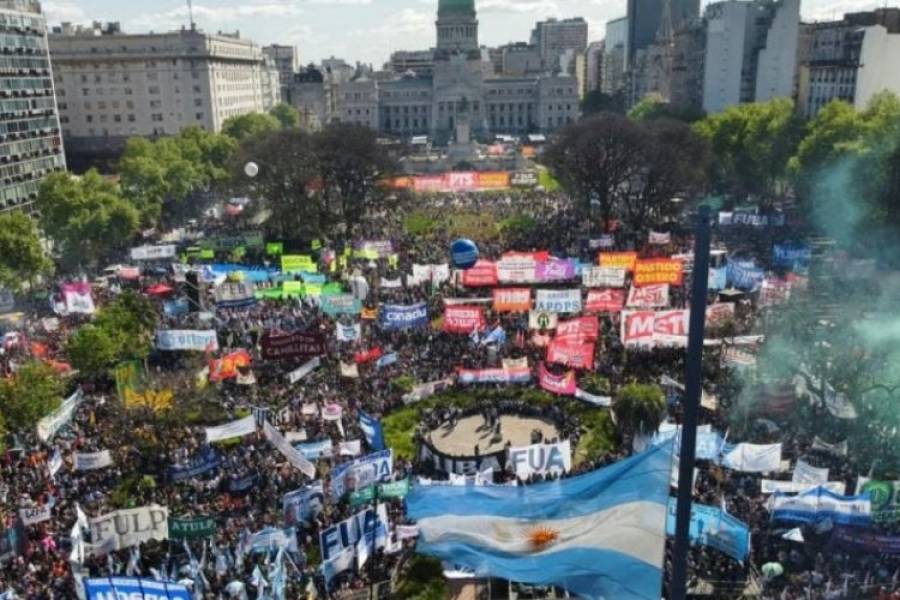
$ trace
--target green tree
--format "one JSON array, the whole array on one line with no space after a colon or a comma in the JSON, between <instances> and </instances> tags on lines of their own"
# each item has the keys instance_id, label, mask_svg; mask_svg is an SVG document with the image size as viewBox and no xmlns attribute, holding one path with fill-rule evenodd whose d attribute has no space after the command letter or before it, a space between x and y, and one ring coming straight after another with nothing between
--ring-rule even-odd
<instances>
[{"instance_id":1,"label":"green tree","mask_svg":"<svg viewBox=\"0 0 900 600\"><path fill-rule=\"evenodd\" d=\"M787 173L786 166L790 157L794 154L803 134L802 122L796 113L792 102L787 99L776 99L769 102L735 105L720 113L709 116L695 124L695 130L709 142L713 159L710 165L710 179L716 191L734 193L741 196L752 195L761 197L764 201L784 191Z\"/></svg>"},{"instance_id":2,"label":"green tree","mask_svg":"<svg viewBox=\"0 0 900 600\"><path fill-rule=\"evenodd\" d=\"M270 110L269 114L277 119L280 123L282 128L285 129L295 128L299 126L300 120L300 115L298 110L294 107L285 103L281 103Z\"/></svg>"},{"instance_id":3,"label":"green tree","mask_svg":"<svg viewBox=\"0 0 900 600\"><path fill-rule=\"evenodd\" d=\"M114 338L106 328L91 324L87 324L80 327L67 341L65 351L71 365L83 377L87 379L96 379L106 375L109 369L118 362L121 346L120 340Z\"/></svg>"},{"instance_id":4,"label":"green tree","mask_svg":"<svg viewBox=\"0 0 900 600\"><path fill-rule=\"evenodd\" d=\"M666 101L661 95L653 93L646 96L629 111L628 115L632 120L645 121L659 119L667 119L692 123L704 118L705 114L701 109L692 109L675 106Z\"/></svg>"},{"instance_id":5,"label":"green tree","mask_svg":"<svg viewBox=\"0 0 900 600\"><path fill-rule=\"evenodd\" d=\"M0 213L0 287L4 287L14 290L22 290L23 284L48 271L51 265L42 248L37 224L28 216L20 212Z\"/></svg>"},{"instance_id":6,"label":"green tree","mask_svg":"<svg viewBox=\"0 0 900 600\"><path fill-rule=\"evenodd\" d=\"M633 434L640 433L649 433L657 430L665 415L666 411L665 395L659 385L630 383L622 387L615 396L612 407L618 424L623 430Z\"/></svg>"},{"instance_id":7,"label":"green tree","mask_svg":"<svg viewBox=\"0 0 900 600\"><path fill-rule=\"evenodd\" d=\"M0 379L0 411L7 426L14 431L32 429L40 419L59 407L64 389L63 382L51 366L38 361L31 361L22 365L11 378Z\"/></svg>"},{"instance_id":8,"label":"green tree","mask_svg":"<svg viewBox=\"0 0 900 600\"><path fill-rule=\"evenodd\" d=\"M58 172L50 174L44 181L41 187L37 204L42 216L41 223L46 233L55 243L55 250L64 266L69 268L84 264L95 266L115 251L123 249L137 231L139 223L139 214L132 204L123 199L118 186L92 169L80 177Z\"/></svg>"},{"instance_id":9,"label":"green tree","mask_svg":"<svg viewBox=\"0 0 900 600\"><path fill-rule=\"evenodd\" d=\"M278 131L282 125L278 118L269 114L261 113L250 113L228 118L223 124L221 132L239 142L242 143L251 139Z\"/></svg>"},{"instance_id":10,"label":"green tree","mask_svg":"<svg viewBox=\"0 0 900 600\"><path fill-rule=\"evenodd\" d=\"M609 95L603 93L599 89L589 92L583 99L581 105L582 112L585 116L605 112L625 114L625 103L624 94Z\"/></svg>"}]
</instances>

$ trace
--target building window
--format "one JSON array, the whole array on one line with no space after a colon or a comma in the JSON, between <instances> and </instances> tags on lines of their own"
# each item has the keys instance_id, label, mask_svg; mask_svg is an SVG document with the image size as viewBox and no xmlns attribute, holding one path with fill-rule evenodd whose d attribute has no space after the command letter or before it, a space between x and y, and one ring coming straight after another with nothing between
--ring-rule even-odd
<instances>
[{"instance_id":1,"label":"building window","mask_svg":"<svg viewBox=\"0 0 900 600\"><path fill-rule=\"evenodd\" d=\"M148 93L152 95L156 95L160 94L160 90L159 86L152 86L148 87Z\"/></svg>"},{"instance_id":2,"label":"building window","mask_svg":"<svg viewBox=\"0 0 900 600\"><path fill-rule=\"evenodd\" d=\"M123 122L122 121L121 115L117 114L113 116L113 118L114 122L119 123Z\"/></svg>"},{"instance_id":3,"label":"building window","mask_svg":"<svg viewBox=\"0 0 900 600\"><path fill-rule=\"evenodd\" d=\"M163 115L158 113L156 113L151 115L151 120L154 122L162 122L163 120Z\"/></svg>"},{"instance_id":4,"label":"building window","mask_svg":"<svg viewBox=\"0 0 900 600\"><path fill-rule=\"evenodd\" d=\"M82 90L82 94L85 96L89 96L90 94L90 90L87 88L83 88Z\"/></svg>"},{"instance_id":5,"label":"building window","mask_svg":"<svg viewBox=\"0 0 900 600\"><path fill-rule=\"evenodd\" d=\"M153 109L157 109L161 108L162 103L161 100L150 100L150 108Z\"/></svg>"},{"instance_id":6,"label":"building window","mask_svg":"<svg viewBox=\"0 0 900 600\"><path fill-rule=\"evenodd\" d=\"M87 115L85 118L86 122L88 123L92 123L93 121L93 116L91 115Z\"/></svg>"},{"instance_id":7,"label":"building window","mask_svg":"<svg viewBox=\"0 0 900 600\"><path fill-rule=\"evenodd\" d=\"M196 120L201 121L199 120L203 120L204 116L204 113L196 113Z\"/></svg>"},{"instance_id":8,"label":"building window","mask_svg":"<svg viewBox=\"0 0 900 600\"><path fill-rule=\"evenodd\" d=\"M129 114L127 117L128 122L132 122L132 123L136 121L136 118L134 114Z\"/></svg>"}]
</instances>

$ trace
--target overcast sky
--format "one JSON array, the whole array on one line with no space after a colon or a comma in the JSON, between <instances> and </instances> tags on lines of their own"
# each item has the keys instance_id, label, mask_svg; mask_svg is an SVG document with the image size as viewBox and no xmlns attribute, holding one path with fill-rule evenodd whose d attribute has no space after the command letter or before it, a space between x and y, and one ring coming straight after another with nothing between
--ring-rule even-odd
<instances>
[{"instance_id":1,"label":"overcast sky","mask_svg":"<svg viewBox=\"0 0 900 600\"><path fill-rule=\"evenodd\" d=\"M241 35L262 44L276 43L298 45L302 63L315 62L333 55L351 62L362 61L380 66L394 49L427 49L433 45L437 0L194 0L194 18L200 28L211 32L240 30ZM605 21L625 15L626 0L476 0L480 27L480 42L486 46L527 39L535 21L550 17L582 16L590 23L589 40L602 40ZM178 28L188 22L187 0L47 0L42 2L50 25L66 21L86 24L96 20L121 22L126 32L164 31ZM844 12L870 9L884 3L867 0L803 0L802 13L806 20L838 19Z\"/></svg>"}]
</instances>

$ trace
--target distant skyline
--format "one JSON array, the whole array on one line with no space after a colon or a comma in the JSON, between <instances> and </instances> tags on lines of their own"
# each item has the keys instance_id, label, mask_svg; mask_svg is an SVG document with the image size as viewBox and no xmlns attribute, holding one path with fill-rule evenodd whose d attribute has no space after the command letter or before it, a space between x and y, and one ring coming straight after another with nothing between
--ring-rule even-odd
<instances>
[{"instance_id":1,"label":"distant skyline","mask_svg":"<svg viewBox=\"0 0 900 600\"><path fill-rule=\"evenodd\" d=\"M359 61L381 67L392 51L426 49L434 45L434 28L437 0L194 0L194 19L199 28L208 32L240 30L241 36L263 45L274 43L299 46L301 64L316 63L333 55L352 63ZM494 46L514 41L527 41L534 23L550 17L563 18L583 16L589 24L589 41L603 39L605 21L626 15L626 0L477 0L480 44ZM119 21L127 33L162 32L188 25L187 0L48 0L41 3L51 26L66 21L86 25L94 21ZM845 12L868 10L884 5L883 2L864 0L804 0L801 8L804 21L840 18Z\"/></svg>"}]
</instances>

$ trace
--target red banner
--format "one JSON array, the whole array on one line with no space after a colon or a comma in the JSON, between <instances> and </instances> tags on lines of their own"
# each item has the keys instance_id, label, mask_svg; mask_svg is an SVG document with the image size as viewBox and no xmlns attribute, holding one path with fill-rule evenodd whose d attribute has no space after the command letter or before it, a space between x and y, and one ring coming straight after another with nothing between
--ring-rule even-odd
<instances>
[{"instance_id":1,"label":"red banner","mask_svg":"<svg viewBox=\"0 0 900 600\"><path fill-rule=\"evenodd\" d=\"M530 311L532 306L531 291L529 288L498 288L493 290L493 309L498 312L526 312Z\"/></svg>"},{"instance_id":2,"label":"red banner","mask_svg":"<svg viewBox=\"0 0 900 600\"><path fill-rule=\"evenodd\" d=\"M627 306L631 308L659 308L666 307L669 303L669 286L666 284L660 284L641 287L631 286L627 301Z\"/></svg>"},{"instance_id":3,"label":"red banner","mask_svg":"<svg viewBox=\"0 0 900 600\"><path fill-rule=\"evenodd\" d=\"M588 292L585 308L585 312L591 313L610 312L619 312L623 309L626 298L625 290L621 289L596 289Z\"/></svg>"},{"instance_id":4,"label":"red banner","mask_svg":"<svg viewBox=\"0 0 900 600\"><path fill-rule=\"evenodd\" d=\"M455 306L446 306L444 314L443 331L448 333L469 334L476 330L482 330L486 327L486 323L484 313L481 307L461 305Z\"/></svg>"},{"instance_id":5,"label":"red banner","mask_svg":"<svg viewBox=\"0 0 900 600\"><path fill-rule=\"evenodd\" d=\"M670 337L686 338L688 334L689 322L689 310L670 310L666 311L660 311L655 313L653 332L655 342L660 343L671 342ZM679 343L686 343L686 339L674 340Z\"/></svg>"},{"instance_id":6,"label":"red banner","mask_svg":"<svg viewBox=\"0 0 900 600\"><path fill-rule=\"evenodd\" d=\"M621 339L624 345L628 346L639 345L653 346L654 333L655 311L625 311L622 313L621 330Z\"/></svg>"},{"instance_id":7,"label":"red banner","mask_svg":"<svg viewBox=\"0 0 900 600\"><path fill-rule=\"evenodd\" d=\"M226 355L220 359L213 359L209 361L209 381L214 383L229 379L235 378L239 375L238 367L245 367L251 365L251 357L247 350L241 349Z\"/></svg>"},{"instance_id":8,"label":"red banner","mask_svg":"<svg viewBox=\"0 0 900 600\"><path fill-rule=\"evenodd\" d=\"M683 284L683 262L675 259L649 259L636 261L634 271L633 282L635 286L643 286L657 284L666 284L680 286Z\"/></svg>"},{"instance_id":9,"label":"red banner","mask_svg":"<svg viewBox=\"0 0 900 600\"><path fill-rule=\"evenodd\" d=\"M733 320L735 316L735 305L732 303L717 303L707 306L706 313L706 326L709 327L718 326L730 320Z\"/></svg>"},{"instance_id":10,"label":"red banner","mask_svg":"<svg viewBox=\"0 0 900 600\"><path fill-rule=\"evenodd\" d=\"M550 259L550 254L548 250L542 250L544 251L528 252L522 252L512 251L506 252L502 255L502 259L530 259L536 262L548 262Z\"/></svg>"},{"instance_id":11,"label":"red banner","mask_svg":"<svg viewBox=\"0 0 900 600\"><path fill-rule=\"evenodd\" d=\"M488 261L483 261L479 260L473 267L464 271L462 280L465 287L495 287L498 283L498 279L496 263Z\"/></svg>"},{"instance_id":12,"label":"red banner","mask_svg":"<svg viewBox=\"0 0 900 600\"><path fill-rule=\"evenodd\" d=\"M593 369L594 365L594 351L595 347L593 343L570 343L558 340L553 340L548 347L546 358L549 363L561 364L576 369Z\"/></svg>"},{"instance_id":13,"label":"red banner","mask_svg":"<svg viewBox=\"0 0 900 600\"><path fill-rule=\"evenodd\" d=\"M369 362L374 361L380 358L384 354L380 347L375 347L367 351L357 352L354 357L355 364L363 364Z\"/></svg>"},{"instance_id":14,"label":"red banner","mask_svg":"<svg viewBox=\"0 0 900 600\"><path fill-rule=\"evenodd\" d=\"M595 316L588 316L559 322L556 331L556 340L561 341L565 340L568 343L582 343L586 341L591 342L595 341L599 338L600 332L600 328L599 319Z\"/></svg>"},{"instance_id":15,"label":"red banner","mask_svg":"<svg viewBox=\"0 0 900 600\"><path fill-rule=\"evenodd\" d=\"M577 387L575 375L575 371L569 371L560 376L554 375L547 370L542 362L539 368L539 382L542 389L551 393L559 395L575 395Z\"/></svg>"}]
</instances>

